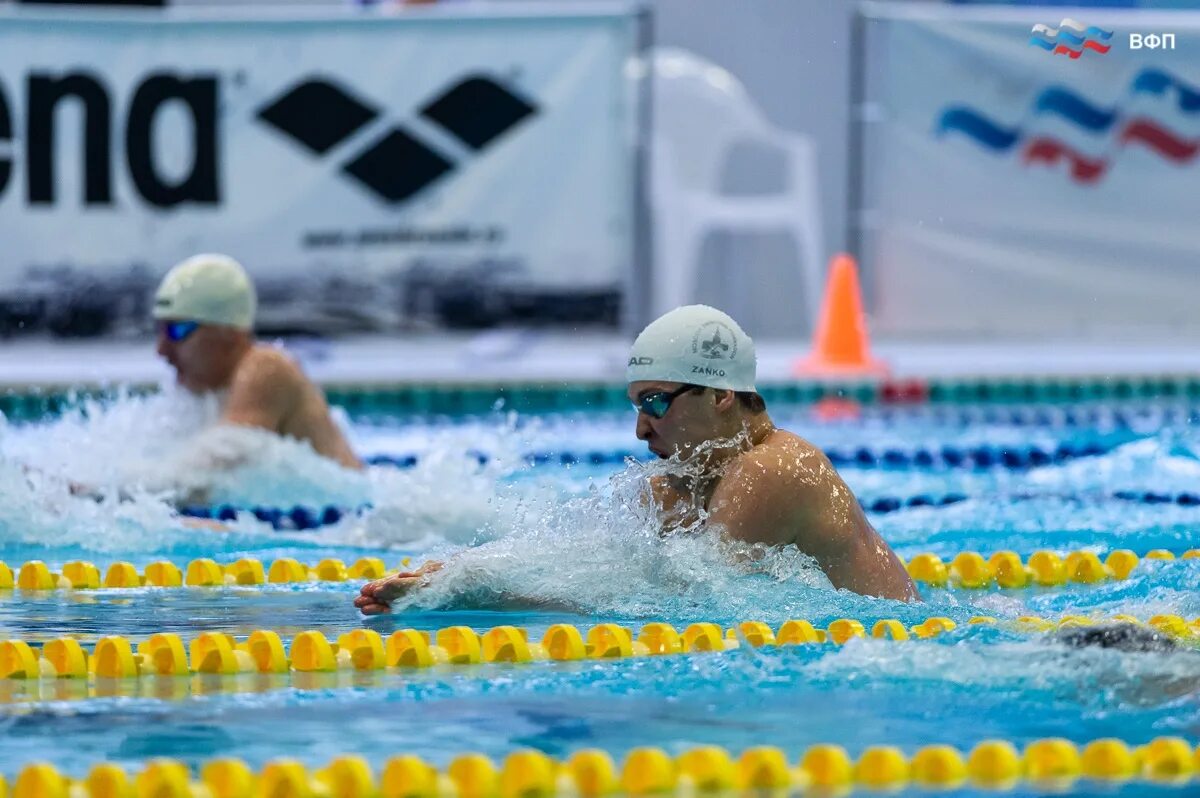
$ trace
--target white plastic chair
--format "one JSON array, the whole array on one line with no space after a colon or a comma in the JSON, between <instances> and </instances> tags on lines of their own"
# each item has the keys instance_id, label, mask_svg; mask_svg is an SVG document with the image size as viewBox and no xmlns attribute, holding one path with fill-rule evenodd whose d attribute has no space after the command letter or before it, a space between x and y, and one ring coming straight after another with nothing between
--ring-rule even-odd
<instances>
[{"instance_id":1,"label":"white plastic chair","mask_svg":"<svg viewBox=\"0 0 1200 798\"><path fill-rule=\"evenodd\" d=\"M656 48L651 55L654 81L652 85L653 119L650 194L654 212L654 268L650 303L654 316L695 301L700 258L706 237L717 231L757 234L787 232L797 249L809 319L814 319L821 294L824 269L815 146L806 137L776 128L766 119L742 85L730 72L688 51L674 48ZM784 187L778 194L730 195L721 193L721 180L729 157L737 146L754 145L778 150L786 159Z\"/></svg>"}]
</instances>

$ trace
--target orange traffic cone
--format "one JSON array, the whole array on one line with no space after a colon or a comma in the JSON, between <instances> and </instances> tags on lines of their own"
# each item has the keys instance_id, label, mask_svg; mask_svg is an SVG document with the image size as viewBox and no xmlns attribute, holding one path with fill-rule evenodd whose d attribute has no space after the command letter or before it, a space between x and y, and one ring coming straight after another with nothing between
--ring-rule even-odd
<instances>
[{"instance_id":1,"label":"orange traffic cone","mask_svg":"<svg viewBox=\"0 0 1200 798\"><path fill-rule=\"evenodd\" d=\"M812 350L809 355L796 361L792 371L795 376L884 376L890 371L887 365L871 356L855 261L852 256L842 253L834 257L831 264Z\"/></svg>"}]
</instances>

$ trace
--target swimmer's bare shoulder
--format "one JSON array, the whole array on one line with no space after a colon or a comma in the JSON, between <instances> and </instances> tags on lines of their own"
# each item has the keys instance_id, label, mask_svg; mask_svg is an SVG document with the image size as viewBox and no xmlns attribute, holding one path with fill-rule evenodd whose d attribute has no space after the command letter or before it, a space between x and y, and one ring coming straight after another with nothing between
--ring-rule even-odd
<instances>
[{"instance_id":1,"label":"swimmer's bare shoulder","mask_svg":"<svg viewBox=\"0 0 1200 798\"><path fill-rule=\"evenodd\" d=\"M866 519L853 494L821 450L793 433L777 429L765 441L737 458L725 472L709 503L710 523L721 525L731 538L770 546L791 544L815 558L834 586L869 595L907 600L916 597L916 590L902 564Z\"/></svg>"},{"instance_id":2,"label":"swimmer's bare shoulder","mask_svg":"<svg viewBox=\"0 0 1200 798\"><path fill-rule=\"evenodd\" d=\"M293 387L299 387L306 383L307 379L298 364L287 352L276 346L259 343L253 346L242 364L250 374L265 377L285 383Z\"/></svg>"},{"instance_id":3,"label":"swimmer's bare shoulder","mask_svg":"<svg viewBox=\"0 0 1200 798\"><path fill-rule=\"evenodd\" d=\"M221 420L226 423L263 428L277 433L282 431L287 418L300 400L307 381L295 362L283 352L273 347L260 344L254 346L239 363L231 384L229 394Z\"/></svg>"},{"instance_id":4,"label":"swimmer's bare shoulder","mask_svg":"<svg viewBox=\"0 0 1200 798\"><path fill-rule=\"evenodd\" d=\"M329 408L323 394L288 354L276 347L258 344L243 359L234 378L222 421L227 423L258 427L286 436L309 442L317 453L353 470L363 470L363 465L331 418Z\"/></svg>"},{"instance_id":5,"label":"swimmer's bare shoulder","mask_svg":"<svg viewBox=\"0 0 1200 798\"><path fill-rule=\"evenodd\" d=\"M805 531L832 500L828 476L821 462L823 455L800 436L777 429L765 440L750 450L741 454L727 466L709 501L710 521L723 525L730 536L747 542L774 545L807 542Z\"/></svg>"}]
</instances>

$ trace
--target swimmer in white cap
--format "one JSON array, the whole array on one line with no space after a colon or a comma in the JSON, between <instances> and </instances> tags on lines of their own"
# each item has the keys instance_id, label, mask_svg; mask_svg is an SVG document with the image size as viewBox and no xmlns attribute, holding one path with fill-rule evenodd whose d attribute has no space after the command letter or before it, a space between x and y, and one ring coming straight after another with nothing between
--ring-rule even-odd
<instances>
[{"instance_id":1,"label":"swimmer in white cap","mask_svg":"<svg viewBox=\"0 0 1200 798\"><path fill-rule=\"evenodd\" d=\"M627 366L628 396L638 411L636 433L659 458L676 457L687 466L685 476L652 478L651 491L666 528L692 525L705 513L704 527L717 528L733 540L770 546L793 545L816 560L835 587L866 595L905 600L920 598L901 561L868 522L856 498L822 452L806 440L773 424L755 387L756 359L753 341L731 317L713 307L694 305L675 309L651 323L635 340Z\"/></svg>"},{"instance_id":2,"label":"swimmer in white cap","mask_svg":"<svg viewBox=\"0 0 1200 798\"><path fill-rule=\"evenodd\" d=\"M252 331L256 306L256 292L247 274L236 261L223 255L201 254L179 263L165 276L156 293L153 312L157 333L157 352L175 369L179 384L193 393L229 391L223 405L221 423L259 428L308 442L318 454L355 470L363 467L332 418L322 391L307 378L294 361L278 348L256 343Z\"/></svg>"},{"instance_id":3,"label":"swimmer in white cap","mask_svg":"<svg viewBox=\"0 0 1200 798\"><path fill-rule=\"evenodd\" d=\"M919 600L919 594L900 560L869 523L853 494L820 449L796 435L775 427L755 386L756 360L753 342L731 317L706 305L679 307L651 323L635 340L627 365L628 396L638 411L636 433L659 458L678 457L688 476L651 478L650 490L665 530L694 527L705 512L704 524L737 541L770 546L793 545L816 560L835 587L866 595L903 600ZM404 572L366 584L354 603L365 614L388 612L392 601L427 582L442 564L431 562L414 571Z\"/></svg>"}]
</instances>

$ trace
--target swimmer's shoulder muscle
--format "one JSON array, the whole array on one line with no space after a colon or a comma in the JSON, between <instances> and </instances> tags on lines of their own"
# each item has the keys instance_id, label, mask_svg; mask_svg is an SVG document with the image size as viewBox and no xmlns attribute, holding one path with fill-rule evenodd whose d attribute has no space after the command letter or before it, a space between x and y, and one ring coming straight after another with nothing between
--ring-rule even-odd
<instances>
[{"instance_id":1,"label":"swimmer's shoulder muscle","mask_svg":"<svg viewBox=\"0 0 1200 798\"><path fill-rule=\"evenodd\" d=\"M231 385L229 395L222 417L224 423L258 427L278 432L302 395L304 378L295 362L283 352L273 347L257 345L249 352L238 366Z\"/></svg>"},{"instance_id":2,"label":"swimmer's shoulder muscle","mask_svg":"<svg viewBox=\"0 0 1200 798\"><path fill-rule=\"evenodd\" d=\"M870 525L847 485L821 451L792 433L777 431L765 442L736 460L714 492L710 522L722 525L730 538L769 545L795 544L799 550L815 558L834 586L862 594L902 600L920 599L918 593L899 559Z\"/></svg>"},{"instance_id":3,"label":"swimmer's shoulder muscle","mask_svg":"<svg viewBox=\"0 0 1200 798\"><path fill-rule=\"evenodd\" d=\"M728 468L715 490L709 506L711 522L723 525L730 536L747 542L774 545L797 543L808 553L820 557L820 549L838 545L828 534L808 535L806 531L824 529L829 520L845 502L843 495L849 493L824 455L808 442L791 433L779 430L758 446L738 457Z\"/></svg>"}]
</instances>

